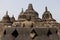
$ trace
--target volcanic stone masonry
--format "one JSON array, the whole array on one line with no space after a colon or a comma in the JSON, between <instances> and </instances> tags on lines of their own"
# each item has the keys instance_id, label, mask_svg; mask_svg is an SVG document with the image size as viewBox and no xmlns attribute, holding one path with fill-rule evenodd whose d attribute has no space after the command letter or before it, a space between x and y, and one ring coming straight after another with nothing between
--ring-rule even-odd
<instances>
[{"instance_id":1,"label":"volcanic stone masonry","mask_svg":"<svg viewBox=\"0 0 60 40\"><path fill-rule=\"evenodd\" d=\"M8 14L8 11L6 11L6 16L5 14L0 22L0 40L60 40L60 23L59 23L53 18L51 12L50 14L50 10L49 12L46 6L45 9L45 10L42 16L42 18L39 18L39 16L38 12L35 11L32 5L33 4L29 4L27 9L24 11L23 12L23 8L18 17L18 21L17 19L16 21L14 16L10 17Z\"/></svg>"}]
</instances>

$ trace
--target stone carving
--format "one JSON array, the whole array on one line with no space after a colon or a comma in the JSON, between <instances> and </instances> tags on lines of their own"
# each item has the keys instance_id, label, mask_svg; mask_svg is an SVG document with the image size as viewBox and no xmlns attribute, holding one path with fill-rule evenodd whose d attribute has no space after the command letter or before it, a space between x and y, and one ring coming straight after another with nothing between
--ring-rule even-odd
<instances>
[{"instance_id":1,"label":"stone carving","mask_svg":"<svg viewBox=\"0 0 60 40\"><path fill-rule=\"evenodd\" d=\"M0 39L3 40L60 40L60 23L57 22L52 16L51 12L49 11L48 10L46 5L45 10L45 11L42 16L42 18L39 18L39 16L38 12L35 11L32 4L29 4L27 9L24 11L23 12L23 8L20 14L19 15L17 20L15 20L14 16L10 17L8 14L8 11L6 11L6 15L4 16L3 17L1 21L0 22Z\"/></svg>"}]
</instances>

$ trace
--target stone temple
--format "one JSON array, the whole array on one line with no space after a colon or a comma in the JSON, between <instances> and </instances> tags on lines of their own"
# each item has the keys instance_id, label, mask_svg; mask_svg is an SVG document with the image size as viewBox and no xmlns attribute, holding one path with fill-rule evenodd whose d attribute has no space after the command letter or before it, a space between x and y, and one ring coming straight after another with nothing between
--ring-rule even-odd
<instances>
[{"instance_id":1,"label":"stone temple","mask_svg":"<svg viewBox=\"0 0 60 40\"><path fill-rule=\"evenodd\" d=\"M18 20L15 20L14 16L10 17L9 18L8 11L6 11L6 16L5 14L0 22L0 40L60 40L60 23L59 23L53 18L51 12L50 14L50 10L49 12L46 6L45 9L45 11L43 13L42 18L39 18L39 16L38 12L35 11L32 5L33 4L29 4L27 9L24 11L23 12L23 8L18 17Z\"/></svg>"}]
</instances>

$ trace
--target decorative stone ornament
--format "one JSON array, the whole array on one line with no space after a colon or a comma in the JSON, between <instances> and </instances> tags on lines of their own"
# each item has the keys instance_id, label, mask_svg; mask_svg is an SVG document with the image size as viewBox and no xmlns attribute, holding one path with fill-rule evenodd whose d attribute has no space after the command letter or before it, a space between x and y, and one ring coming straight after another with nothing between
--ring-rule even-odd
<instances>
[{"instance_id":1,"label":"decorative stone ornament","mask_svg":"<svg viewBox=\"0 0 60 40\"><path fill-rule=\"evenodd\" d=\"M30 34L30 36L33 40L37 35L34 29L33 29Z\"/></svg>"}]
</instances>

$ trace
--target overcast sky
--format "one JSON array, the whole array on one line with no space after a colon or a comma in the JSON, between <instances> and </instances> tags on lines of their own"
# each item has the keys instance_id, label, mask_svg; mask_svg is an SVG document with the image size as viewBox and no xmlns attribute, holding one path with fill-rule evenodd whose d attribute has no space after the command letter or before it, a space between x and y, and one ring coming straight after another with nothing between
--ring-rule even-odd
<instances>
[{"instance_id":1,"label":"overcast sky","mask_svg":"<svg viewBox=\"0 0 60 40\"><path fill-rule=\"evenodd\" d=\"M24 11L27 9L29 3L33 3L32 4L36 12L37 11L39 13L39 17L42 18L42 14L43 14L45 10L45 6L47 6L49 11L50 11L53 17L53 18L57 20L57 22L60 22L60 0L0 0L0 21L2 18L6 13L6 11L8 11L10 16L10 18L13 14L14 16L17 20L19 13L20 15L20 13L23 7Z\"/></svg>"}]
</instances>

